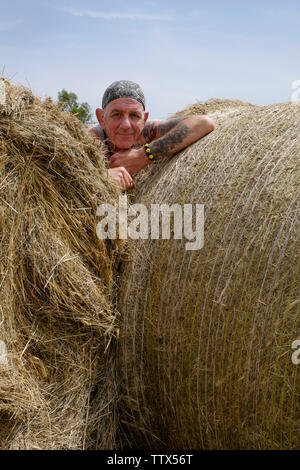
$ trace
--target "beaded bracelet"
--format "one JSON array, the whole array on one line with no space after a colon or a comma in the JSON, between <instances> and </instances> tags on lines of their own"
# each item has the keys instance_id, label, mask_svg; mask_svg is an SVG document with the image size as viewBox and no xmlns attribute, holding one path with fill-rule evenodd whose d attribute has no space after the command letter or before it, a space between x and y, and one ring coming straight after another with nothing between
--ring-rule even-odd
<instances>
[{"instance_id":1,"label":"beaded bracelet","mask_svg":"<svg viewBox=\"0 0 300 470\"><path fill-rule=\"evenodd\" d=\"M153 154L152 153L150 148L148 144L146 144L148 143L144 144L144 148L147 156L151 161L151 162L156 163L157 161L157 160Z\"/></svg>"}]
</instances>

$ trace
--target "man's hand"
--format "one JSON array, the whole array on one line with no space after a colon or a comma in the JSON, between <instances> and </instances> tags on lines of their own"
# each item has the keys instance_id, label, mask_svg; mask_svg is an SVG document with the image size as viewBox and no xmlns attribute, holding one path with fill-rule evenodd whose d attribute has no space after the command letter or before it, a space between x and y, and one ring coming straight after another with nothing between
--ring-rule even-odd
<instances>
[{"instance_id":1,"label":"man's hand","mask_svg":"<svg viewBox=\"0 0 300 470\"><path fill-rule=\"evenodd\" d=\"M112 155L109 160L109 164L110 168L124 167L131 176L138 172L147 165L151 163L151 162L146 155L143 147L139 149L131 149L123 151L119 151L119 152Z\"/></svg>"},{"instance_id":2,"label":"man's hand","mask_svg":"<svg viewBox=\"0 0 300 470\"><path fill-rule=\"evenodd\" d=\"M115 181L122 191L124 191L133 187L133 181L130 175L127 171L123 166L119 166L119 167L109 169L108 172L109 176L111 176Z\"/></svg>"}]
</instances>

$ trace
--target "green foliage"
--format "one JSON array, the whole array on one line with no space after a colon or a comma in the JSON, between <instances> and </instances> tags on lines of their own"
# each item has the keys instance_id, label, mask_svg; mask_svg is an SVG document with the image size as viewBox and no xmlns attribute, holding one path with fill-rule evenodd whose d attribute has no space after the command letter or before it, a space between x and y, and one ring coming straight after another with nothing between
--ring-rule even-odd
<instances>
[{"instance_id":1,"label":"green foliage","mask_svg":"<svg viewBox=\"0 0 300 470\"><path fill-rule=\"evenodd\" d=\"M62 110L69 113L73 114L85 124L89 124L92 123L92 118L91 109L88 103L84 102L82 103L78 103L78 98L76 94L71 92L67 92L64 88L62 91L58 92L58 102L62 104Z\"/></svg>"}]
</instances>

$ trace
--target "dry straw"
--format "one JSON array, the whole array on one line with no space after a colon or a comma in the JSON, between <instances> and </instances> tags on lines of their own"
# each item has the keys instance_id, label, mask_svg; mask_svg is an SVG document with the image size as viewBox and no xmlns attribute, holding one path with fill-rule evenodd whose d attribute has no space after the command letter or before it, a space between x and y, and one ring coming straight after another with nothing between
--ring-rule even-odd
<instances>
[{"instance_id":1,"label":"dry straw","mask_svg":"<svg viewBox=\"0 0 300 470\"><path fill-rule=\"evenodd\" d=\"M140 179L135 201L148 206L152 203L201 203L205 205L205 245L200 251L185 251L185 240L142 240L129 242L127 261L123 263L118 308L121 313L121 337L119 347L119 373L122 378L120 408L122 419L121 439L124 447L160 449L297 449L300 444L299 370L292 360L292 342L300 336L299 293L299 206L300 104L287 103L261 107L221 100L215 100L193 106L193 112L206 112L215 119L216 130L170 160L152 167Z\"/></svg>"},{"instance_id":2,"label":"dry straw","mask_svg":"<svg viewBox=\"0 0 300 470\"><path fill-rule=\"evenodd\" d=\"M110 351L115 331L115 317L111 304L115 244L101 242L96 235L96 208L100 202L114 202L118 196L118 191L111 181L107 181L102 145L87 136L84 126L75 117L65 114L49 99L42 102L27 89L13 86L9 81L0 78L0 200L0 253L1 285L0 339L5 346L7 357L0 363L0 449L58 449L113 448L115 436L115 419L113 408L116 392L114 372Z\"/></svg>"}]
</instances>

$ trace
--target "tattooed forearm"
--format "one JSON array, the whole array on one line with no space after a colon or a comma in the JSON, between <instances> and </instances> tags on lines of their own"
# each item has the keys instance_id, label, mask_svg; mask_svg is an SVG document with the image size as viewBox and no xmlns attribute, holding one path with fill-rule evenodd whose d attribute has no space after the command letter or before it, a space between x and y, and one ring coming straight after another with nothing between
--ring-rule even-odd
<instances>
[{"instance_id":1,"label":"tattooed forearm","mask_svg":"<svg viewBox=\"0 0 300 470\"><path fill-rule=\"evenodd\" d=\"M147 142L155 158L159 159L171 156L175 154L209 133L214 129L214 124L208 117L187 115L165 121L153 121L147 123L139 141L139 145L143 145Z\"/></svg>"},{"instance_id":2,"label":"tattooed forearm","mask_svg":"<svg viewBox=\"0 0 300 470\"><path fill-rule=\"evenodd\" d=\"M151 143L151 150L156 157L160 159L161 158L170 156L174 154L174 149L176 152L176 147L182 143L188 132L188 126L182 123L183 124L178 124L174 130L170 130L167 134Z\"/></svg>"}]
</instances>

